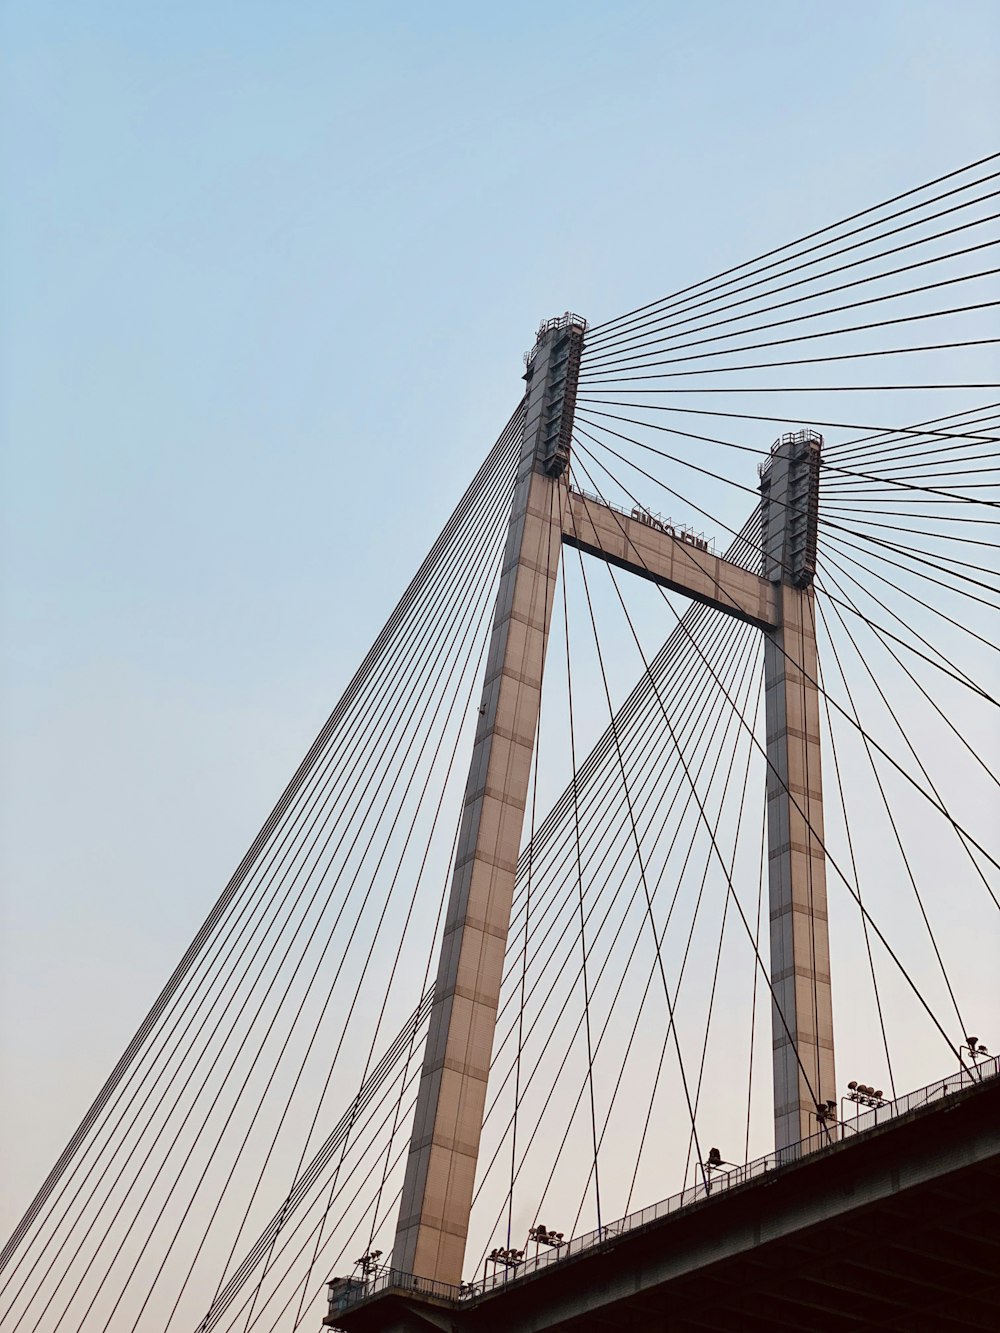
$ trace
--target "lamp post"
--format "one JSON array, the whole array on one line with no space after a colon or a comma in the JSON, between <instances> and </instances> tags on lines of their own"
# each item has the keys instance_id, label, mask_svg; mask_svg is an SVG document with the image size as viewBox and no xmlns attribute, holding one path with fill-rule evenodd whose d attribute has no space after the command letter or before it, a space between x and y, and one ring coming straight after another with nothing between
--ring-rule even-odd
<instances>
[{"instance_id":1,"label":"lamp post","mask_svg":"<svg viewBox=\"0 0 1000 1333\"><path fill-rule=\"evenodd\" d=\"M873 1108L876 1112L890 1103L883 1095L883 1090L861 1083L856 1080L851 1080L848 1084L848 1093L841 1099L842 1119L846 1124L846 1119L843 1115L843 1105L845 1101L851 1102L858 1106L859 1110L855 1112L855 1120L860 1113L860 1107Z\"/></svg>"},{"instance_id":2,"label":"lamp post","mask_svg":"<svg viewBox=\"0 0 1000 1333\"><path fill-rule=\"evenodd\" d=\"M549 1230L541 1223L529 1229L528 1242L534 1241L536 1246L535 1257L537 1262L540 1246L544 1245L557 1250L566 1243L563 1233Z\"/></svg>"},{"instance_id":3,"label":"lamp post","mask_svg":"<svg viewBox=\"0 0 1000 1333\"><path fill-rule=\"evenodd\" d=\"M964 1072L965 1062L962 1057L962 1051L967 1052L971 1060L971 1064L977 1078L981 1078L979 1071L979 1060L990 1057L987 1047L979 1042L978 1036L966 1035L965 1044L959 1046L959 1058Z\"/></svg>"},{"instance_id":4,"label":"lamp post","mask_svg":"<svg viewBox=\"0 0 1000 1333\"><path fill-rule=\"evenodd\" d=\"M705 1163L705 1183L706 1195L712 1191L712 1171L720 1171L725 1175L727 1182L732 1170L736 1169L734 1164L723 1161L719 1148L713 1147L709 1151L708 1157Z\"/></svg>"},{"instance_id":5,"label":"lamp post","mask_svg":"<svg viewBox=\"0 0 1000 1333\"><path fill-rule=\"evenodd\" d=\"M487 1281L487 1266L493 1263L493 1285L496 1286L496 1273L497 1267L516 1270L519 1265L523 1262L524 1254L523 1250L496 1248L486 1256L484 1263L484 1274L483 1283L485 1292Z\"/></svg>"},{"instance_id":6,"label":"lamp post","mask_svg":"<svg viewBox=\"0 0 1000 1333\"><path fill-rule=\"evenodd\" d=\"M826 1102L816 1103L816 1117L821 1130L825 1132L828 1141L833 1141L834 1137L831 1126L835 1127L839 1125L839 1121L837 1113L837 1102L829 1098Z\"/></svg>"},{"instance_id":7,"label":"lamp post","mask_svg":"<svg viewBox=\"0 0 1000 1333\"><path fill-rule=\"evenodd\" d=\"M355 1261L355 1268L360 1270L362 1280L366 1287L377 1274L380 1266L379 1261L384 1253L380 1250L371 1250Z\"/></svg>"}]
</instances>

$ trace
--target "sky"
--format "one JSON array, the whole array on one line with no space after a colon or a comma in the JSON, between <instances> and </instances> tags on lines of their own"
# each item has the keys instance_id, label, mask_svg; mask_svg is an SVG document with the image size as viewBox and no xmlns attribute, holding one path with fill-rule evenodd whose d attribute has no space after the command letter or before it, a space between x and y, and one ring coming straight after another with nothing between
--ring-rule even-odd
<instances>
[{"instance_id":1,"label":"sky","mask_svg":"<svg viewBox=\"0 0 1000 1333\"><path fill-rule=\"evenodd\" d=\"M181 953L518 399L521 361L539 320L569 308L601 321L993 150L1000 110L996 81L1000 12L992 0L703 3L398 4L254 0L156 5L7 0L0 8L0 179L0 442L2 446L0 620L0 928L0 1134L12 1166L0 1223L13 1224Z\"/></svg>"}]
</instances>

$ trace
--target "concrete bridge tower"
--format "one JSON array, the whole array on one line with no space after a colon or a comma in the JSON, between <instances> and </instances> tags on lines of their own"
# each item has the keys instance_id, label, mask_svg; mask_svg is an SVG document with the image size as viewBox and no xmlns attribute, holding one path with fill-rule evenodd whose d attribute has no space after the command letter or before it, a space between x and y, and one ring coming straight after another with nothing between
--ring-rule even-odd
<instances>
[{"instance_id":1,"label":"concrete bridge tower","mask_svg":"<svg viewBox=\"0 0 1000 1333\"><path fill-rule=\"evenodd\" d=\"M788 1148L820 1129L816 1104L836 1097L827 926L816 645L813 594L821 437L806 431L779 439L761 472L763 555L760 574L728 562L686 533L636 510L630 516L573 489L569 481L570 446L585 321L569 314L543 325L527 361L524 433L454 870L392 1260L397 1270L455 1285L461 1280L513 894L540 704L543 671L562 543L758 626L765 636L766 737L775 1134L776 1148Z\"/></svg>"}]
</instances>

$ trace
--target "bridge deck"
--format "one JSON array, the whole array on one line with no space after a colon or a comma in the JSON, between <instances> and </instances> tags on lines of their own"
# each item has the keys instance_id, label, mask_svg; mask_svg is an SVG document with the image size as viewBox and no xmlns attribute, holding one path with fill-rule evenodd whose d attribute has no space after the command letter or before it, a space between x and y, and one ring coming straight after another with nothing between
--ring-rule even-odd
<instances>
[{"instance_id":1,"label":"bridge deck","mask_svg":"<svg viewBox=\"0 0 1000 1333\"><path fill-rule=\"evenodd\" d=\"M373 1296L336 1318L346 1333L408 1333L435 1328L460 1333L549 1333L619 1328L643 1333L783 1329L840 1330L874 1328L918 1331L1000 1329L1000 1078L993 1079L740 1186L469 1300L419 1299L397 1286Z\"/></svg>"}]
</instances>

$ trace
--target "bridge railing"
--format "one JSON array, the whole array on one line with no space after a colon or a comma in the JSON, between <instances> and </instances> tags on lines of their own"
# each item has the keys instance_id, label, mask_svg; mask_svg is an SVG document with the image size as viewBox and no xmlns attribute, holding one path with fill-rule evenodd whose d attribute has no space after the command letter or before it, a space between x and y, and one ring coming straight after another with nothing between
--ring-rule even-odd
<instances>
[{"instance_id":1,"label":"bridge railing","mask_svg":"<svg viewBox=\"0 0 1000 1333\"><path fill-rule=\"evenodd\" d=\"M400 1269L385 1266L378 1269L375 1273L362 1277L334 1279L328 1284L328 1315L323 1322L328 1327L335 1327L335 1317L363 1300L381 1292L392 1291L456 1303L471 1293L472 1284L455 1285L415 1275Z\"/></svg>"},{"instance_id":2,"label":"bridge railing","mask_svg":"<svg viewBox=\"0 0 1000 1333\"><path fill-rule=\"evenodd\" d=\"M858 1115L832 1122L802 1141L739 1166L716 1168L703 1180L667 1198L554 1247L541 1249L515 1266L501 1268L477 1281L454 1286L386 1267L366 1281L345 1282L335 1311L332 1289L329 1325L334 1315L380 1291L393 1290L433 1297L456 1303L465 1302L583 1252L595 1249L618 1237L685 1208L870 1131L898 1117L1000 1075L1000 1055L982 1058L973 1068L965 1066L946 1077L879 1106L860 1109Z\"/></svg>"},{"instance_id":3,"label":"bridge railing","mask_svg":"<svg viewBox=\"0 0 1000 1333\"><path fill-rule=\"evenodd\" d=\"M886 1103L882 1106L862 1111L856 1116L841 1121L844 1138L869 1130L892 1119L1000 1074L1000 1056L990 1056L981 1060L973 1067L965 1066L942 1079Z\"/></svg>"},{"instance_id":4,"label":"bridge railing","mask_svg":"<svg viewBox=\"0 0 1000 1333\"><path fill-rule=\"evenodd\" d=\"M466 1285L463 1295L478 1295L587 1250L597 1248L608 1241L711 1197L871 1130L893 1119L1000 1074L1000 1055L980 1060L976 1068L964 1067L950 1075L880 1106L861 1110L858 1115L832 1123L802 1141L735 1167L715 1169L708 1178L669 1197L592 1231L575 1237L556 1248L545 1249L527 1258L514 1269L502 1269L482 1280Z\"/></svg>"}]
</instances>

